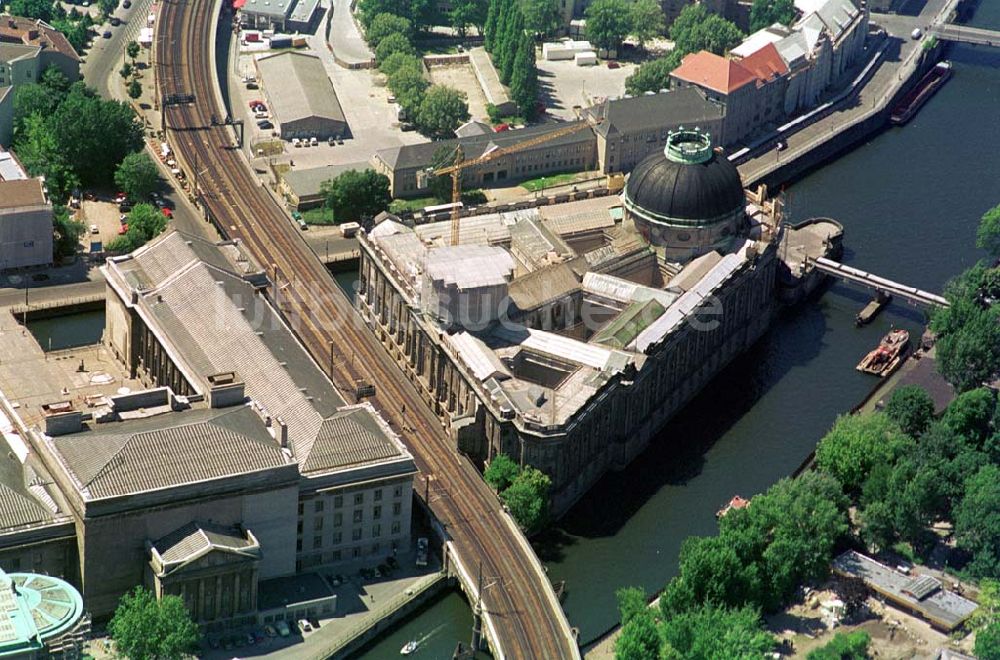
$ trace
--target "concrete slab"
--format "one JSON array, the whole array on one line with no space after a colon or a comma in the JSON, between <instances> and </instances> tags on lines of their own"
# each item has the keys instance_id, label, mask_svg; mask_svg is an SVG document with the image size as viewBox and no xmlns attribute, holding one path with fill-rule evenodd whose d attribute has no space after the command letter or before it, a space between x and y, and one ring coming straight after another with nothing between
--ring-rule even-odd
<instances>
[{"instance_id":1,"label":"concrete slab","mask_svg":"<svg viewBox=\"0 0 1000 660\"><path fill-rule=\"evenodd\" d=\"M468 102L471 118L488 122L488 116L486 110L486 99L472 69L471 65L467 64L444 66L435 66L430 69L430 76L433 83L445 85L465 93Z\"/></svg>"},{"instance_id":2,"label":"concrete slab","mask_svg":"<svg viewBox=\"0 0 1000 660\"><path fill-rule=\"evenodd\" d=\"M606 97L621 96L625 93L625 80L636 68L636 64L622 63L618 69L609 69L604 61L595 66L576 66L572 60L560 61L546 61L539 58L537 62L540 90L542 97L546 104L548 114L566 119L577 118L572 107L576 105L587 107Z\"/></svg>"}]
</instances>

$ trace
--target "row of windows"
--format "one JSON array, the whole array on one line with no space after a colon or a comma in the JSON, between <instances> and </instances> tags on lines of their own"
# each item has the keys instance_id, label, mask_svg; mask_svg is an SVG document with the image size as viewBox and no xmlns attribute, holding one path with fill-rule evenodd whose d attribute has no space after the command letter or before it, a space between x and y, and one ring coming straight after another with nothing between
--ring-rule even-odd
<instances>
[{"instance_id":1,"label":"row of windows","mask_svg":"<svg viewBox=\"0 0 1000 660\"><path fill-rule=\"evenodd\" d=\"M360 527L356 527L351 530L351 540L356 542L362 540L365 531ZM313 536L311 548L314 550L322 548L324 539L322 534L318 534ZM382 528L381 524L374 524L371 528L369 538L380 538L382 533ZM343 535L341 531L334 531L331 536L331 542L334 546L343 542ZM390 535L398 535L402 529L400 521L393 521L390 527ZM296 551L301 552L304 544L303 539L299 538L296 544Z\"/></svg>"},{"instance_id":2,"label":"row of windows","mask_svg":"<svg viewBox=\"0 0 1000 660\"><path fill-rule=\"evenodd\" d=\"M355 523L362 523L364 516L364 509L355 509L352 513L352 521ZM313 531L322 531L324 524L324 519L321 515L313 518ZM332 523L333 527L340 527L343 523L343 514L340 512L334 512L332 519ZM383 511L382 505L375 505L372 510L372 519L377 520L381 519ZM398 502L392 503L392 515L396 517L400 516L402 512L402 503ZM303 519L298 520L298 533L301 535L303 528Z\"/></svg>"},{"instance_id":3,"label":"row of windows","mask_svg":"<svg viewBox=\"0 0 1000 660\"><path fill-rule=\"evenodd\" d=\"M353 502L355 506L360 506L364 504L365 498L365 492L358 492L353 495ZM325 499L321 498L316 498L313 504L314 510L317 514L324 510L325 503ZM342 508L344 501L344 495L336 495L333 499L333 508ZM378 488L373 491L373 500L377 502L383 499L383 488ZM402 485L398 485L393 488L393 498L401 498L403 493L403 489ZM304 513L305 502L300 501L298 508L299 516Z\"/></svg>"},{"instance_id":4,"label":"row of windows","mask_svg":"<svg viewBox=\"0 0 1000 660\"><path fill-rule=\"evenodd\" d=\"M325 563L330 563L340 561L344 558L344 552L338 549L328 552L318 553L304 557L296 561L296 572L300 572L305 568L309 568L321 565ZM366 553L364 547L356 546L350 549L349 553L350 557L356 559L365 554L378 555L382 550L381 544L376 542L371 545ZM394 540L391 544L391 548L395 550L397 545Z\"/></svg>"}]
</instances>

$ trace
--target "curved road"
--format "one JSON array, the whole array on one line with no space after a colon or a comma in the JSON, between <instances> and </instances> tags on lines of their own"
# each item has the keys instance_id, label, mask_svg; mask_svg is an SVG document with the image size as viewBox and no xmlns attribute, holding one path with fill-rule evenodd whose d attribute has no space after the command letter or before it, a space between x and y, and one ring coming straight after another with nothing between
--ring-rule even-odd
<instances>
[{"instance_id":1,"label":"curved road","mask_svg":"<svg viewBox=\"0 0 1000 660\"><path fill-rule=\"evenodd\" d=\"M496 635L492 637L496 657L535 659L579 658L579 651L551 587L527 544L512 531L492 492L467 460L459 455L437 419L358 316L353 307L267 190L253 177L240 150L235 148L228 127L210 126L210 116L225 116L214 87L213 52L214 7L211 0L166 0L160 10L156 60L171 74L160 76L163 94L195 94L195 103L165 107L168 138L188 169L197 164L200 197L208 212L229 238L239 239L270 273L274 282L273 299L319 365L330 365L335 384L354 383L360 378L378 385L378 397L372 402L403 434L422 474L431 478L430 507L447 530L452 549L473 581L480 565L484 583L482 601ZM229 29L230 15L219 18L219 29Z\"/></svg>"}]
</instances>

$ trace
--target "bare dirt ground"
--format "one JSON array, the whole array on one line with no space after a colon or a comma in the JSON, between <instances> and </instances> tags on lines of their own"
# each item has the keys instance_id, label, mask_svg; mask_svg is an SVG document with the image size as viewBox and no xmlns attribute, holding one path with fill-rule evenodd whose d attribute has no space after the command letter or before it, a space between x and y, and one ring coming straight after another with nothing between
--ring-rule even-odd
<instances>
[{"instance_id":1,"label":"bare dirt ground","mask_svg":"<svg viewBox=\"0 0 1000 660\"><path fill-rule=\"evenodd\" d=\"M805 659L809 652L828 643L836 632L867 631L872 640L870 650L872 657L893 660L926 659L935 657L938 649L945 647L969 653L973 644L970 636L955 643L946 635L933 629L924 621L888 606L873 598L867 600L867 611L829 630L821 604L837 597L830 589L811 592L802 603L791 606L783 612L766 618L767 629L781 642L788 657Z\"/></svg>"},{"instance_id":2,"label":"bare dirt ground","mask_svg":"<svg viewBox=\"0 0 1000 660\"><path fill-rule=\"evenodd\" d=\"M121 225L119 219L121 215L116 204L110 202L91 200L83 200L80 211L75 218L84 224L88 230L81 238L81 243L85 249L89 249L91 241L100 240L106 245L110 241L118 236L119 229ZM98 229L98 234L91 233L91 225L96 225Z\"/></svg>"},{"instance_id":3,"label":"bare dirt ground","mask_svg":"<svg viewBox=\"0 0 1000 660\"><path fill-rule=\"evenodd\" d=\"M477 120L488 121L486 110L486 101L470 64L462 64L460 65L436 66L430 67L430 76L433 83L450 86L466 94L471 118Z\"/></svg>"}]
</instances>

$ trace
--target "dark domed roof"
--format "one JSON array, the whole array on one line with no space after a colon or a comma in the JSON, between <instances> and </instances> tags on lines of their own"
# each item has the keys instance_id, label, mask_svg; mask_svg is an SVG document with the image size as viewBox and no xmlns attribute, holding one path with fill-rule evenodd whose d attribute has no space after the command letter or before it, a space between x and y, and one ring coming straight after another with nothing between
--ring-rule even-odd
<instances>
[{"instance_id":1,"label":"dark domed roof","mask_svg":"<svg viewBox=\"0 0 1000 660\"><path fill-rule=\"evenodd\" d=\"M639 163L630 174L625 189L626 198L631 204L656 215L682 220L710 220L731 213L746 204L741 179L736 167L725 158L712 151L707 135L683 130L670 136L666 150L649 156Z\"/></svg>"}]
</instances>

